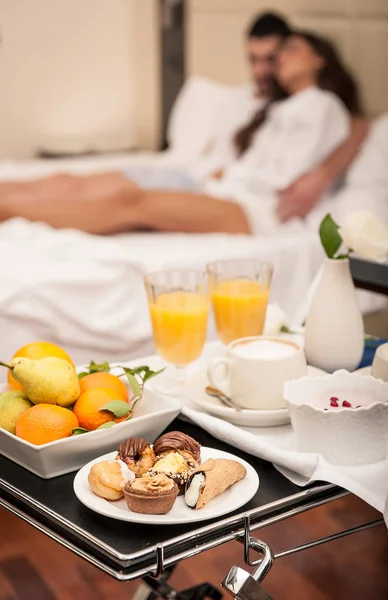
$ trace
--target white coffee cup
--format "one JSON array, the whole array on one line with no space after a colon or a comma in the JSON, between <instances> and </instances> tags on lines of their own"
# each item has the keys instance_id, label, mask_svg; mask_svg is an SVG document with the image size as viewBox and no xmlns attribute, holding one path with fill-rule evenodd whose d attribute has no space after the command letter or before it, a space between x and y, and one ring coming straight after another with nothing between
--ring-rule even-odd
<instances>
[{"instance_id":1,"label":"white coffee cup","mask_svg":"<svg viewBox=\"0 0 388 600\"><path fill-rule=\"evenodd\" d=\"M294 342L281 338L262 336L237 339L227 346L227 356L218 358L212 361L207 370L208 378L212 386L231 397L234 402L243 408L255 410L261 410L282 409L286 407L283 393L284 383L289 380L300 378L306 374L306 361L304 350Z\"/></svg>"},{"instance_id":2,"label":"white coffee cup","mask_svg":"<svg viewBox=\"0 0 388 600\"><path fill-rule=\"evenodd\" d=\"M376 350L372 366L371 372L372 376L378 379L388 382L388 342L379 346Z\"/></svg>"}]
</instances>

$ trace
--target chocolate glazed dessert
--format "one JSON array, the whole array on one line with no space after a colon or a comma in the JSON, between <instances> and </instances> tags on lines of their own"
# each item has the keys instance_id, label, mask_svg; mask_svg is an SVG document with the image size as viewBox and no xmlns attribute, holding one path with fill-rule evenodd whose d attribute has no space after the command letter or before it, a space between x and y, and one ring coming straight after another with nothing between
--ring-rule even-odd
<instances>
[{"instance_id":1,"label":"chocolate glazed dessert","mask_svg":"<svg viewBox=\"0 0 388 600\"><path fill-rule=\"evenodd\" d=\"M150 444L143 438L129 438L124 442L120 443L118 454L116 458L122 460L132 472L134 472L137 477L141 477L147 471L152 468L156 461L155 453Z\"/></svg>"},{"instance_id":2,"label":"chocolate glazed dessert","mask_svg":"<svg viewBox=\"0 0 388 600\"><path fill-rule=\"evenodd\" d=\"M178 487L180 496L184 493L187 480L194 471L200 465L200 444L192 438L181 432L174 431L161 436L155 443L153 448L156 455L156 461L152 468L148 471L149 476L153 476L159 473L163 473L173 481Z\"/></svg>"},{"instance_id":3,"label":"chocolate glazed dessert","mask_svg":"<svg viewBox=\"0 0 388 600\"><path fill-rule=\"evenodd\" d=\"M174 451L185 451L191 454L194 459L198 462L200 462L200 444L195 440L189 436L179 431L174 431L165 434L156 440L153 447L154 451L157 456L166 452Z\"/></svg>"}]
</instances>

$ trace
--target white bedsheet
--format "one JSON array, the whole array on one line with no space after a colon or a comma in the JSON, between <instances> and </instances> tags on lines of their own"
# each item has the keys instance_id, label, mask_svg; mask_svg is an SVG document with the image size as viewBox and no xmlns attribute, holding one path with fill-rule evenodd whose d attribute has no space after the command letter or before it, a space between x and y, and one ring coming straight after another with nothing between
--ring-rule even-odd
<instances>
[{"instance_id":1,"label":"white bedsheet","mask_svg":"<svg viewBox=\"0 0 388 600\"><path fill-rule=\"evenodd\" d=\"M32 340L44 339L58 343L68 350L77 363L93 360L122 360L152 352L152 337L143 282L143 274L152 270L187 267L203 268L207 261L225 258L258 257L271 260L275 266L271 300L280 304L288 315L291 323L321 263L322 253L316 234L276 236L270 239L220 234L185 235L181 234L130 234L107 238L92 236L73 230L54 231L47 225L16 219L0 225L0 329L0 356L7 358L20 346ZM215 338L214 328L211 324L209 338ZM372 308L368 296L363 308Z\"/></svg>"}]
</instances>

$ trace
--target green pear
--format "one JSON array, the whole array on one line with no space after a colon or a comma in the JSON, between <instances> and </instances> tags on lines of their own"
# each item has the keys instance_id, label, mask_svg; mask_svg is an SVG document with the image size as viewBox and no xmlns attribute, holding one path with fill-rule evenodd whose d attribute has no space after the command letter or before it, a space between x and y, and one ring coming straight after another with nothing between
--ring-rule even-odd
<instances>
[{"instance_id":1,"label":"green pear","mask_svg":"<svg viewBox=\"0 0 388 600\"><path fill-rule=\"evenodd\" d=\"M9 368L12 372L13 377L21 384L25 393L30 401L35 404L43 403L50 404L56 404L63 407L71 407L80 395L80 388L78 376L73 366L65 360L55 357L45 357L37 359L31 359L23 357L18 357L13 359L9 364L1 363L0 364Z\"/></svg>"},{"instance_id":2,"label":"green pear","mask_svg":"<svg viewBox=\"0 0 388 600\"><path fill-rule=\"evenodd\" d=\"M0 394L0 427L13 434L15 434L16 428L16 424L20 416L28 409L33 406L22 391L9 391Z\"/></svg>"}]
</instances>

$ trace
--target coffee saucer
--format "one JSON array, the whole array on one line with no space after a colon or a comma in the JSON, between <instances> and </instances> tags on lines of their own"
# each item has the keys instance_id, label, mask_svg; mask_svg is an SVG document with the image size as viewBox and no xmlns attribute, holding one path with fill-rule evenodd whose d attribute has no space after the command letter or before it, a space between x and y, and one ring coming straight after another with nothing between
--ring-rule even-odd
<instances>
[{"instance_id":1,"label":"coffee saucer","mask_svg":"<svg viewBox=\"0 0 388 600\"><path fill-rule=\"evenodd\" d=\"M206 393L205 389L209 382L206 369L202 369L197 371L186 380L184 384L182 394L194 405L193 407L209 414L216 416L236 425L251 427L270 427L286 425L290 422L290 418L287 408L274 410L257 410L243 409L239 411L225 406L216 398L210 396ZM307 366L306 375L312 377L319 377L327 374L326 372L315 367Z\"/></svg>"}]
</instances>

